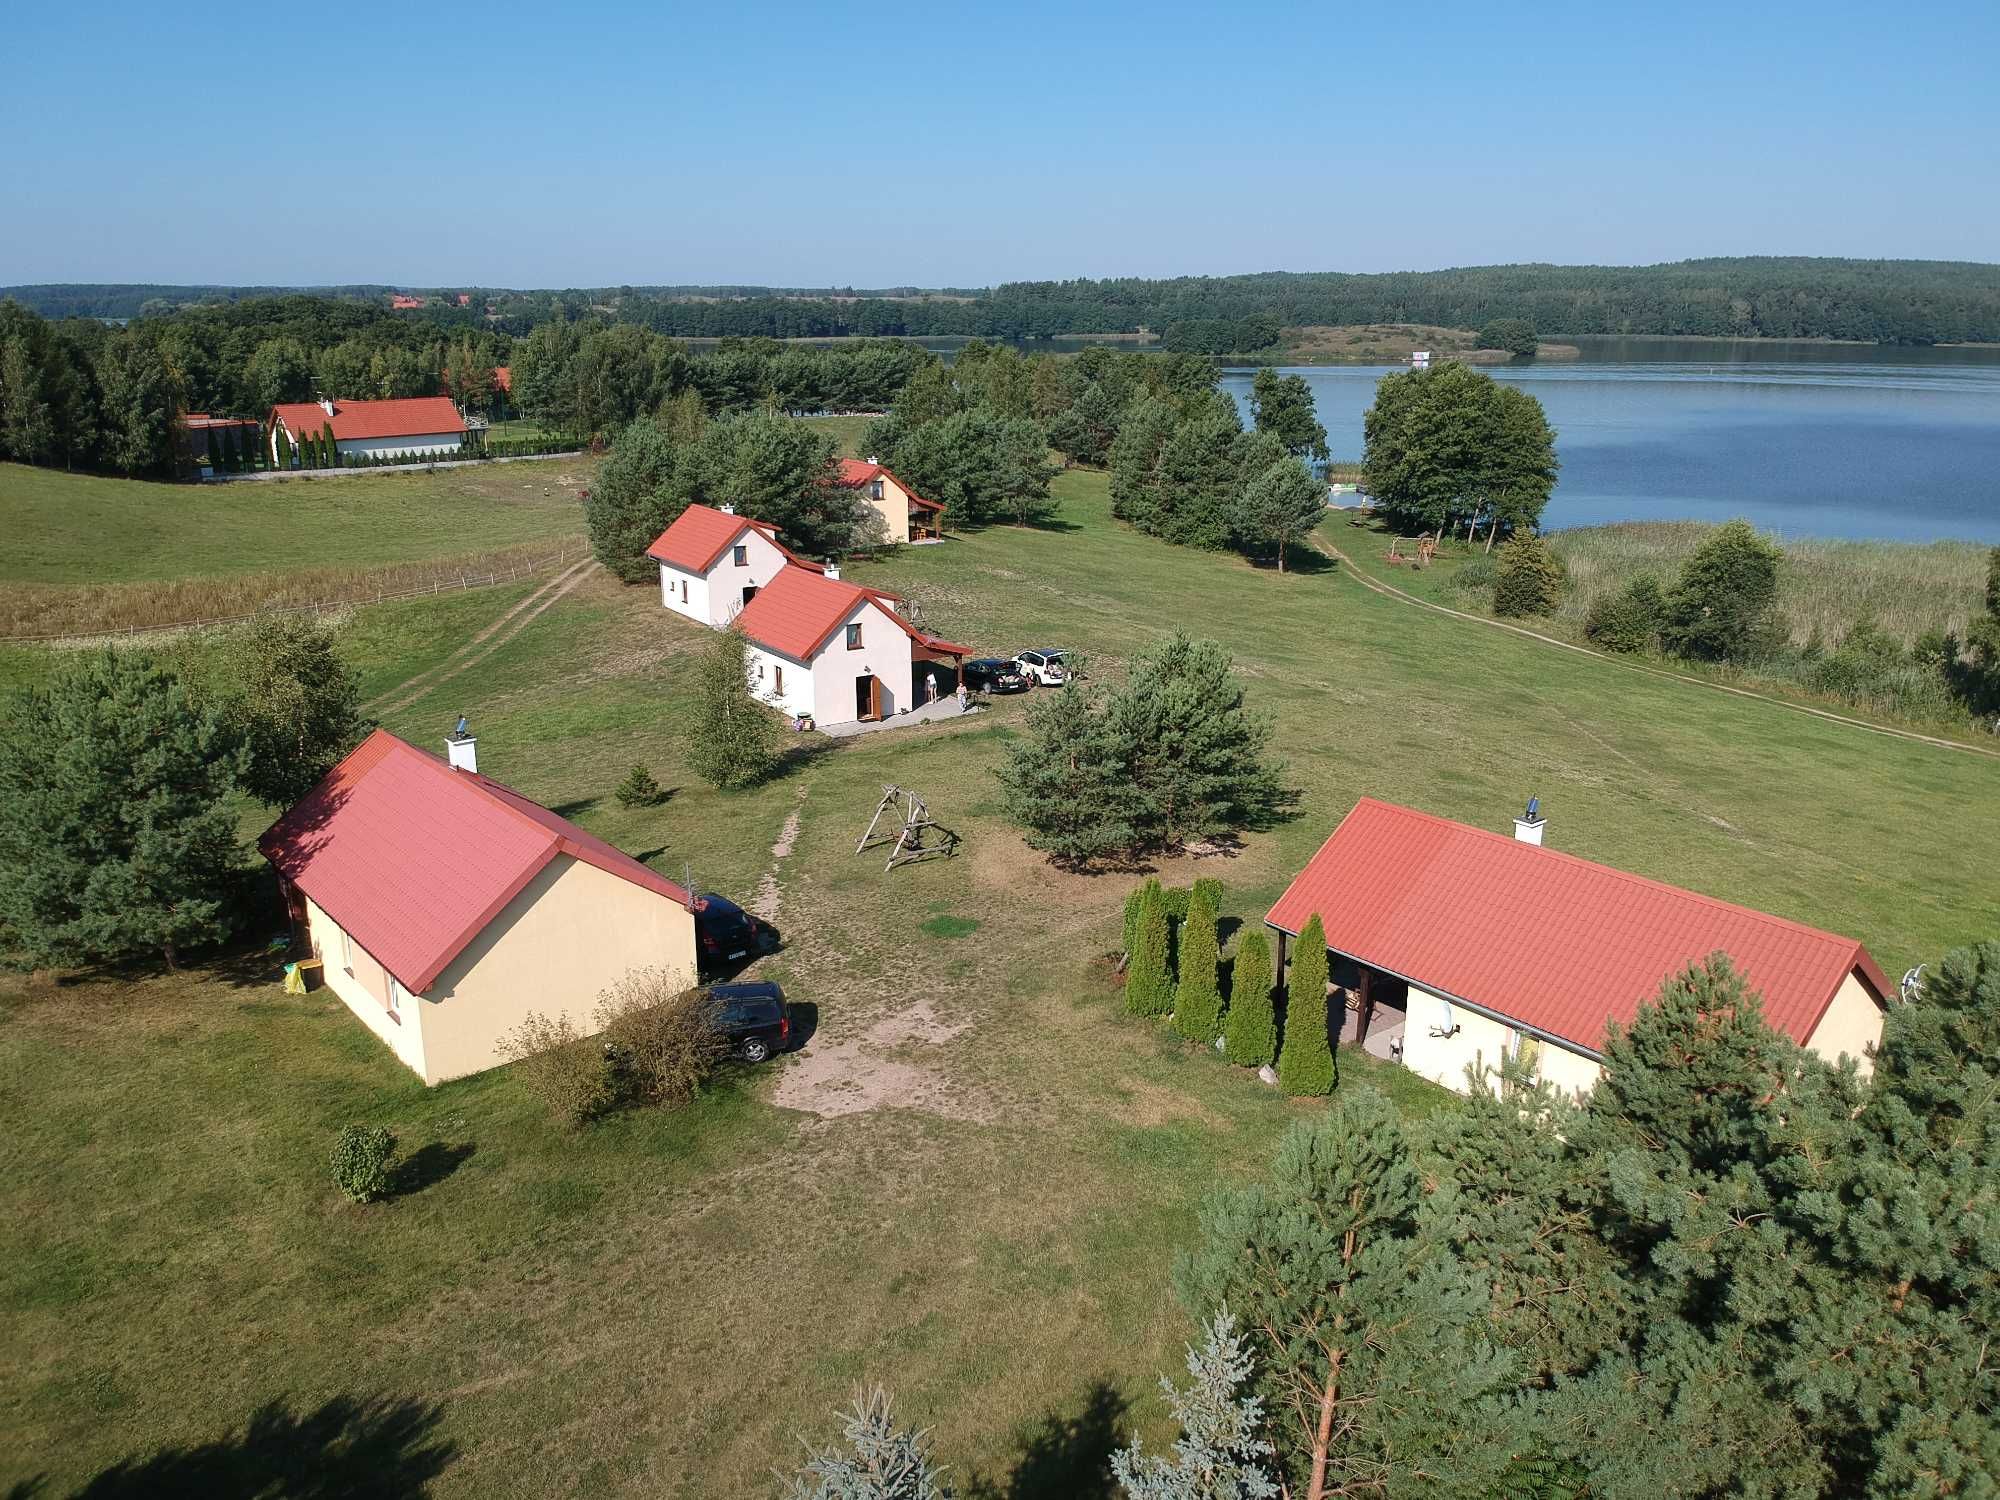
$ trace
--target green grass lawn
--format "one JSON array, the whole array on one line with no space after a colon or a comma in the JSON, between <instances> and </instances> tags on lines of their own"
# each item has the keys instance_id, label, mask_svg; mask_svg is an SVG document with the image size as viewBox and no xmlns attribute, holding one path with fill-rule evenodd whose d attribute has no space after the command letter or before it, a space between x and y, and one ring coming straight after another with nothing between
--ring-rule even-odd
<instances>
[{"instance_id":1,"label":"green grass lawn","mask_svg":"<svg viewBox=\"0 0 2000 1500\"><path fill-rule=\"evenodd\" d=\"M461 708L478 729L481 767L674 875L745 898L773 875L786 947L762 966L818 1014L806 1053L724 1085L680 1116L630 1116L570 1139L553 1132L505 1072L425 1091L334 1001L284 998L268 961L0 989L0 1343L0 1486L44 1475L53 1498L117 1461L238 1435L266 1402L303 1415L336 1398L418 1402L405 1438L321 1455L330 1473L365 1464L364 1493L436 1469L437 1496L761 1494L858 1380L884 1380L973 1494L1075 1494L1113 1437L1168 1438L1156 1385L1190 1331L1166 1278L1212 1185L1261 1168L1296 1104L1122 1008L1105 965L1131 878L1051 871L1001 820L993 773L1027 706L1018 697L967 723L858 737L752 792L719 795L687 775L678 747L688 655L703 633L601 575L386 727L433 748ZM1991 851L2000 845L1995 765L1620 668L1370 594L1333 567L1285 574L1136 537L1110 521L1103 475L1068 473L1060 525L963 535L852 571L920 601L931 629L997 655L1044 643L1086 651L1104 680L1173 620L1228 644L1302 794L1298 817L1224 859L1166 861L1167 879L1221 878L1226 916L1253 923L1358 795L1369 792L1497 829L1539 792L1554 846L1866 939L1890 973L1992 930ZM421 671L521 597L495 591L359 609L342 635L374 693ZM410 1195L365 1209L342 1204L324 1171L332 1132L355 1120L389 1125L428 1168ZM913 787L966 842L960 857L887 873L853 846L888 781ZM1344 1052L1342 1088L1376 1081L1412 1113L1451 1106L1446 1093ZM610 793L635 761L674 791L658 807L622 809Z\"/></svg>"},{"instance_id":2,"label":"green grass lawn","mask_svg":"<svg viewBox=\"0 0 2000 1500\"><path fill-rule=\"evenodd\" d=\"M839 414L802 419L808 426L832 436L838 445L840 455L851 457L865 457L861 450L866 429L875 418L867 414Z\"/></svg>"},{"instance_id":3,"label":"green grass lawn","mask_svg":"<svg viewBox=\"0 0 2000 1500\"><path fill-rule=\"evenodd\" d=\"M576 490L590 481L586 461L567 459L428 472L383 471L324 479L185 485L84 475L0 463L0 582L23 584L98 584L316 569L373 567L464 554L582 533Z\"/></svg>"}]
</instances>

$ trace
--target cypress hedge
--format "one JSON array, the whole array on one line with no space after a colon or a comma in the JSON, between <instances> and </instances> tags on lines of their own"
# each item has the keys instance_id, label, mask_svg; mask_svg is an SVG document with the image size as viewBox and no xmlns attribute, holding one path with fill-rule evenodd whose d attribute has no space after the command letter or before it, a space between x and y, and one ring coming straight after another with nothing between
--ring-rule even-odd
<instances>
[{"instance_id":1,"label":"cypress hedge","mask_svg":"<svg viewBox=\"0 0 2000 1500\"><path fill-rule=\"evenodd\" d=\"M1234 1064L1259 1068L1272 1062L1277 1049L1277 1029L1272 997L1273 979L1270 947L1264 933L1260 930L1247 933L1239 944L1233 970L1228 1012L1224 1030L1225 1056Z\"/></svg>"},{"instance_id":2,"label":"cypress hedge","mask_svg":"<svg viewBox=\"0 0 2000 1500\"><path fill-rule=\"evenodd\" d=\"M1126 985L1126 1002L1128 1010L1137 1015L1159 1015L1169 1011L1173 1002L1173 991L1169 968L1169 928L1163 895L1156 880L1149 880L1142 892L1142 905Z\"/></svg>"},{"instance_id":3,"label":"cypress hedge","mask_svg":"<svg viewBox=\"0 0 2000 1500\"><path fill-rule=\"evenodd\" d=\"M1278 1063L1280 1086L1293 1097L1323 1096L1331 1092L1335 1081L1335 1067L1328 1036L1326 992L1329 974L1323 923L1315 913L1300 935L1291 968L1282 1048Z\"/></svg>"},{"instance_id":4,"label":"cypress hedge","mask_svg":"<svg viewBox=\"0 0 2000 1500\"><path fill-rule=\"evenodd\" d=\"M1210 891L1217 882L1197 882L1192 893L1188 913L1181 926L1178 948L1179 975L1173 1021L1176 1030L1188 1039L1204 1043L1213 1042L1220 1032L1222 998L1217 983L1218 956L1216 914Z\"/></svg>"}]
</instances>

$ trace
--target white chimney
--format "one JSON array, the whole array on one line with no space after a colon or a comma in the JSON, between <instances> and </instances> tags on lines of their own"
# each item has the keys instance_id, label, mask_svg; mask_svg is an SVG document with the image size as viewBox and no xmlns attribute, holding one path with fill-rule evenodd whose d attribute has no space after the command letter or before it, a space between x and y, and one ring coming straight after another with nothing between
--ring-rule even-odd
<instances>
[{"instance_id":1,"label":"white chimney","mask_svg":"<svg viewBox=\"0 0 2000 1500\"><path fill-rule=\"evenodd\" d=\"M717 507L722 514L733 515L736 513L733 503L724 502Z\"/></svg>"},{"instance_id":2,"label":"white chimney","mask_svg":"<svg viewBox=\"0 0 2000 1500\"><path fill-rule=\"evenodd\" d=\"M841 575L837 564L829 563L824 566L824 576L830 580L838 581Z\"/></svg>"},{"instance_id":3,"label":"white chimney","mask_svg":"<svg viewBox=\"0 0 2000 1500\"><path fill-rule=\"evenodd\" d=\"M469 731L465 717L461 715L456 728L446 736L446 742L448 762L453 769L477 774L476 739Z\"/></svg>"},{"instance_id":4,"label":"white chimney","mask_svg":"<svg viewBox=\"0 0 2000 1500\"><path fill-rule=\"evenodd\" d=\"M1546 819L1539 813L1539 797L1531 797L1524 814L1514 819L1515 837L1518 841L1537 846L1542 846Z\"/></svg>"},{"instance_id":5,"label":"white chimney","mask_svg":"<svg viewBox=\"0 0 2000 1500\"><path fill-rule=\"evenodd\" d=\"M871 454L867 459L867 463L871 465L877 465L879 461L875 455Z\"/></svg>"},{"instance_id":6,"label":"white chimney","mask_svg":"<svg viewBox=\"0 0 2000 1500\"><path fill-rule=\"evenodd\" d=\"M336 413L333 401L329 398L321 397L318 403L329 417Z\"/></svg>"}]
</instances>

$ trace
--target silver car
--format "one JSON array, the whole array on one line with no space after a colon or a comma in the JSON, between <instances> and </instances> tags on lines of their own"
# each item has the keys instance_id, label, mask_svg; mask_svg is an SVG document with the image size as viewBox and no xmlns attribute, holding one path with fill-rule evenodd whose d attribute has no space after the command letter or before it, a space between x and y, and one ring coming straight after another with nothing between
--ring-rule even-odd
<instances>
[{"instance_id":1,"label":"silver car","mask_svg":"<svg viewBox=\"0 0 2000 1500\"><path fill-rule=\"evenodd\" d=\"M1026 676L1036 683L1046 686L1061 685L1066 679L1066 647L1023 651L1014 660Z\"/></svg>"}]
</instances>

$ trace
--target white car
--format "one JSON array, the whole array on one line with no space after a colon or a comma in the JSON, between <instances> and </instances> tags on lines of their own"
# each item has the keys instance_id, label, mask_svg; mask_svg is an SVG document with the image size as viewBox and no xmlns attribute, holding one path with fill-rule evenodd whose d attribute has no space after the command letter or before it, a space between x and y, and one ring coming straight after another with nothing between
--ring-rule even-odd
<instances>
[{"instance_id":1,"label":"white car","mask_svg":"<svg viewBox=\"0 0 2000 1500\"><path fill-rule=\"evenodd\" d=\"M1035 683L1045 686L1061 685L1066 679L1067 648L1021 651L1014 660L1024 673Z\"/></svg>"}]
</instances>

